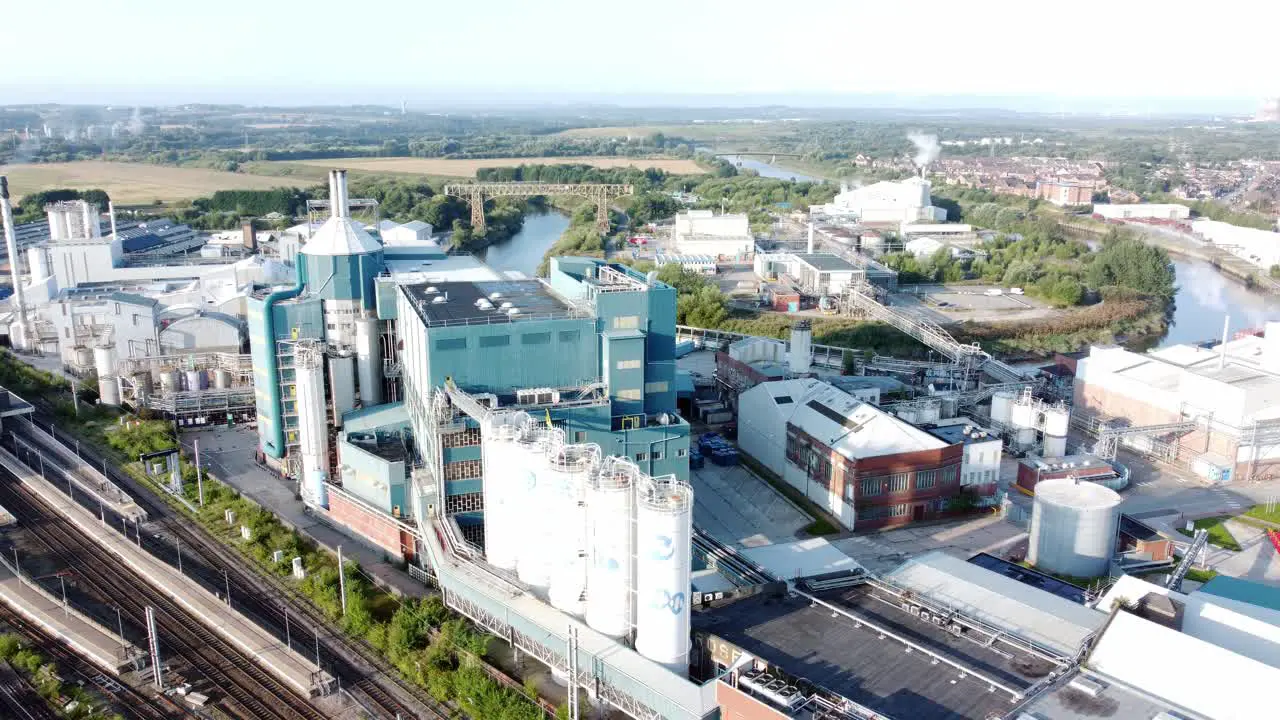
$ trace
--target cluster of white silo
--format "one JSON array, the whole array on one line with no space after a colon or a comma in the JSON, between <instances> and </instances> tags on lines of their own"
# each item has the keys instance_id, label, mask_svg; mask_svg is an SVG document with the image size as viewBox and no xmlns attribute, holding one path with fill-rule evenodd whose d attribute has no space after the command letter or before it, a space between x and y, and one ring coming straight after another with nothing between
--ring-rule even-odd
<instances>
[{"instance_id":1,"label":"cluster of white silo","mask_svg":"<svg viewBox=\"0 0 1280 720\"><path fill-rule=\"evenodd\" d=\"M563 430L546 427L525 413L494 413L483 423L483 442L486 560L495 567L515 571L519 580L557 609L581 618L597 632L620 639L634 631L637 652L682 674L686 670L689 653L691 552L693 495L690 486L671 477L649 477L627 458L603 457L598 445L567 443Z\"/></svg>"},{"instance_id":2,"label":"cluster of white silo","mask_svg":"<svg viewBox=\"0 0 1280 720\"><path fill-rule=\"evenodd\" d=\"M1047 457L1060 457L1066 455L1066 438L1069 426L1070 409L1061 403L1051 404L1034 397L1029 390L1019 395L1011 391L1000 391L992 395L991 421L1007 430L1006 442L1015 449L1022 451L1033 450L1039 443L1041 455Z\"/></svg>"}]
</instances>

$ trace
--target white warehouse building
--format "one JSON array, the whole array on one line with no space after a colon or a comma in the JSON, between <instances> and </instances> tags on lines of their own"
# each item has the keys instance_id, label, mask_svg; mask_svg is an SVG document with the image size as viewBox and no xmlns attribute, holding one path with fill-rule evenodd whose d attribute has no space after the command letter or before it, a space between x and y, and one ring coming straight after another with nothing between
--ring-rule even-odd
<instances>
[{"instance_id":1,"label":"white warehouse building","mask_svg":"<svg viewBox=\"0 0 1280 720\"><path fill-rule=\"evenodd\" d=\"M1150 203L1139 203L1135 204L1094 204L1092 213L1107 219L1123 220L1131 219L1187 220L1190 215L1189 207L1181 204L1173 203L1160 204Z\"/></svg>"},{"instance_id":2,"label":"white warehouse building","mask_svg":"<svg viewBox=\"0 0 1280 720\"><path fill-rule=\"evenodd\" d=\"M1237 256L1264 270L1280 264L1280 232L1275 232L1238 226L1223 222L1211 220L1194 220L1192 224L1192 231L1209 243L1220 246Z\"/></svg>"},{"instance_id":3,"label":"white warehouse building","mask_svg":"<svg viewBox=\"0 0 1280 720\"><path fill-rule=\"evenodd\" d=\"M748 216L744 214L726 214L716 215L712 210L690 210L676 214L673 237L676 253L692 255L709 255L714 257L747 258L754 250L754 238L750 230Z\"/></svg>"},{"instance_id":4,"label":"white warehouse building","mask_svg":"<svg viewBox=\"0 0 1280 720\"><path fill-rule=\"evenodd\" d=\"M913 177L900 182L882 181L867 186L843 190L827 205L814 207L816 211L830 215L855 215L862 223L894 223L905 224L921 222L944 222L947 216L946 209L931 206L931 183L923 178Z\"/></svg>"}]
</instances>

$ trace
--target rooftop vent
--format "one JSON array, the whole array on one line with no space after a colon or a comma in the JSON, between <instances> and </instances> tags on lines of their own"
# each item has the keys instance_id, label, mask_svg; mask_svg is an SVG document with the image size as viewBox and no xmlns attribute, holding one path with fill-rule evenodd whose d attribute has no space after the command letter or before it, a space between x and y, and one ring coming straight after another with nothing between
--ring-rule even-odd
<instances>
[{"instance_id":1,"label":"rooftop vent","mask_svg":"<svg viewBox=\"0 0 1280 720\"><path fill-rule=\"evenodd\" d=\"M489 295L489 300L500 300L503 296L501 292L494 292Z\"/></svg>"},{"instance_id":2,"label":"rooftop vent","mask_svg":"<svg viewBox=\"0 0 1280 720\"><path fill-rule=\"evenodd\" d=\"M521 313L519 308L515 307L511 307L504 310L508 316L515 316Z\"/></svg>"},{"instance_id":3,"label":"rooftop vent","mask_svg":"<svg viewBox=\"0 0 1280 720\"><path fill-rule=\"evenodd\" d=\"M1090 679L1082 677L1077 677L1069 683L1069 687L1085 694L1092 698L1096 698L1105 690L1105 685L1100 682Z\"/></svg>"},{"instance_id":4,"label":"rooftop vent","mask_svg":"<svg viewBox=\"0 0 1280 720\"><path fill-rule=\"evenodd\" d=\"M445 297L441 295L438 295L432 299L432 304L443 304L447 301Z\"/></svg>"},{"instance_id":5,"label":"rooftop vent","mask_svg":"<svg viewBox=\"0 0 1280 720\"><path fill-rule=\"evenodd\" d=\"M438 289L435 285L426 287L424 292L427 294L434 294L438 293Z\"/></svg>"},{"instance_id":6,"label":"rooftop vent","mask_svg":"<svg viewBox=\"0 0 1280 720\"><path fill-rule=\"evenodd\" d=\"M493 304L489 301L483 298L477 301L477 307L483 310L488 310L493 308Z\"/></svg>"},{"instance_id":7,"label":"rooftop vent","mask_svg":"<svg viewBox=\"0 0 1280 720\"><path fill-rule=\"evenodd\" d=\"M509 301L505 301L501 303L500 307L504 309L508 309L514 307L513 303Z\"/></svg>"}]
</instances>

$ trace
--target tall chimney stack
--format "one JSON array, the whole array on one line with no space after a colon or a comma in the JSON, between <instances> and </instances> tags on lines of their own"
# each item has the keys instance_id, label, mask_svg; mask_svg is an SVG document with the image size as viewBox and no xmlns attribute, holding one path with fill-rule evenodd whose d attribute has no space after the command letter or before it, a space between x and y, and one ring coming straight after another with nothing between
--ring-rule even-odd
<instances>
[{"instance_id":1,"label":"tall chimney stack","mask_svg":"<svg viewBox=\"0 0 1280 720\"><path fill-rule=\"evenodd\" d=\"M331 216L343 218L349 217L349 204L346 175L346 170L342 169L330 170L330 194Z\"/></svg>"},{"instance_id":2,"label":"tall chimney stack","mask_svg":"<svg viewBox=\"0 0 1280 720\"><path fill-rule=\"evenodd\" d=\"M28 342L31 338L26 313L13 217L11 208L7 177L0 175L0 220L3 224L3 229L9 261L14 292L14 306L17 317L18 334L11 336L11 344L16 349L28 349Z\"/></svg>"}]
</instances>

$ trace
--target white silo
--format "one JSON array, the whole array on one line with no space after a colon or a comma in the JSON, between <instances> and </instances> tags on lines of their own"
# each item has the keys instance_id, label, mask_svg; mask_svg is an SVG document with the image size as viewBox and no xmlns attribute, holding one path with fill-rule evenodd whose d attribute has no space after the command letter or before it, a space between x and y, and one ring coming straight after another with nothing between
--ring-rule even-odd
<instances>
[{"instance_id":1,"label":"white silo","mask_svg":"<svg viewBox=\"0 0 1280 720\"><path fill-rule=\"evenodd\" d=\"M589 626L607 636L621 638L631 630L631 602L633 573L634 537L633 514L635 488L640 474L638 467L627 458L609 457L587 486L588 559L586 620Z\"/></svg>"},{"instance_id":2,"label":"white silo","mask_svg":"<svg viewBox=\"0 0 1280 720\"><path fill-rule=\"evenodd\" d=\"M359 394L363 407L372 407L382 402L382 365L379 324L376 318L368 317L356 319L356 347L357 371L359 382Z\"/></svg>"},{"instance_id":3,"label":"white silo","mask_svg":"<svg viewBox=\"0 0 1280 720\"><path fill-rule=\"evenodd\" d=\"M295 349L296 389L296 404L298 419L299 452L302 460L301 493L306 503L328 509L326 482L329 470L328 462L329 456L327 410L324 387L323 356L321 346L313 341L299 342Z\"/></svg>"},{"instance_id":4,"label":"white silo","mask_svg":"<svg viewBox=\"0 0 1280 720\"><path fill-rule=\"evenodd\" d=\"M98 387L101 405L109 406L119 406L121 402L118 378L116 374L114 346L93 347L94 366L98 377Z\"/></svg>"},{"instance_id":5,"label":"white silo","mask_svg":"<svg viewBox=\"0 0 1280 720\"><path fill-rule=\"evenodd\" d=\"M1069 426L1070 410L1066 406L1060 404L1044 408L1044 428L1043 455L1047 457L1060 457L1066 455L1066 438Z\"/></svg>"},{"instance_id":6,"label":"white silo","mask_svg":"<svg viewBox=\"0 0 1280 720\"><path fill-rule=\"evenodd\" d=\"M693 490L670 475L656 478L642 477L637 487L636 502L636 553L635 606L636 650L642 655L683 676L687 673L690 641L691 533Z\"/></svg>"},{"instance_id":7,"label":"white silo","mask_svg":"<svg viewBox=\"0 0 1280 720\"><path fill-rule=\"evenodd\" d=\"M1041 480L1035 487L1035 497L1030 528L1030 544L1027 559L1036 568L1055 574L1089 578L1107 574L1114 554L1122 498L1114 491L1095 483L1079 482L1074 478Z\"/></svg>"},{"instance_id":8,"label":"white silo","mask_svg":"<svg viewBox=\"0 0 1280 720\"><path fill-rule=\"evenodd\" d=\"M526 460L523 451L516 446L533 421L527 413L514 413L494 413L487 418L482 429L482 444L485 547L486 560L493 566L507 570L516 569L520 542L519 507L527 468L522 468L520 464Z\"/></svg>"},{"instance_id":9,"label":"white silo","mask_svg":"<svg viewBox=\"0 0 1280 720\"><path fill-rule=\"evenodd\" d=\"M586 486L600 465L600 449L597 444L551 445L547 450L547 481L551 507L548 515L553 531L549 539L549 555L551 562L549 600L553 607L573 615L582 616L585 610L583 594L586 588L587 560L587 547Z\"/></svg>"},{"instance_id":10,"label":"white silo","mask_svg":"<svg viewBox=\"0 0 1280 720\"><path fill-rule=\"evenodd\" d=\"M1062 436L1052 436L1046 434L1043 439L1043 446L1041 456L1049 458L1054 458L1066 456L1066 437Z\"/></svg>"},{"instance_id":11,"label":"white silo","mask_svg":"<svg viewBox=\"0 0 1280 720\"><path fill-rule=\"evenodd\" d=\"M799 320L793 326L791 333L791 341L788 356L789 372L796 374L802 374L810 372L812 356L812 331L810 322L806 320Z\"/></svg>"},{"instance_id":12,"label":"white silo","mask_svg":"<svg viewBox=\"0 0 1280 720\"><path fill-rule=\"evenodd\" d=\"M1016 396L1010 391L1001 390L993 394L991 406L991 419L996 423L1006 426L1012 424L1012 405Z\"/></svg>"},{"instance_id":13,"label":"white silo","mask_svg":"<svg viewBox=\"0 0 1280 720\"><path fill-rule=\"evenodd\" d=\"M515 464L518 473L517 485L522 488L517 494L519 506L513 526L518 529L519 545L516 570L519 580L529 586L535 593L544 597L549 585L551 568L550 547L556 519L549 514L553 505L551 495L547 487L548 466L545 451L548 446L564 442L563 430L533 426L518 440Z\"/></svg>"}]
</instances>

